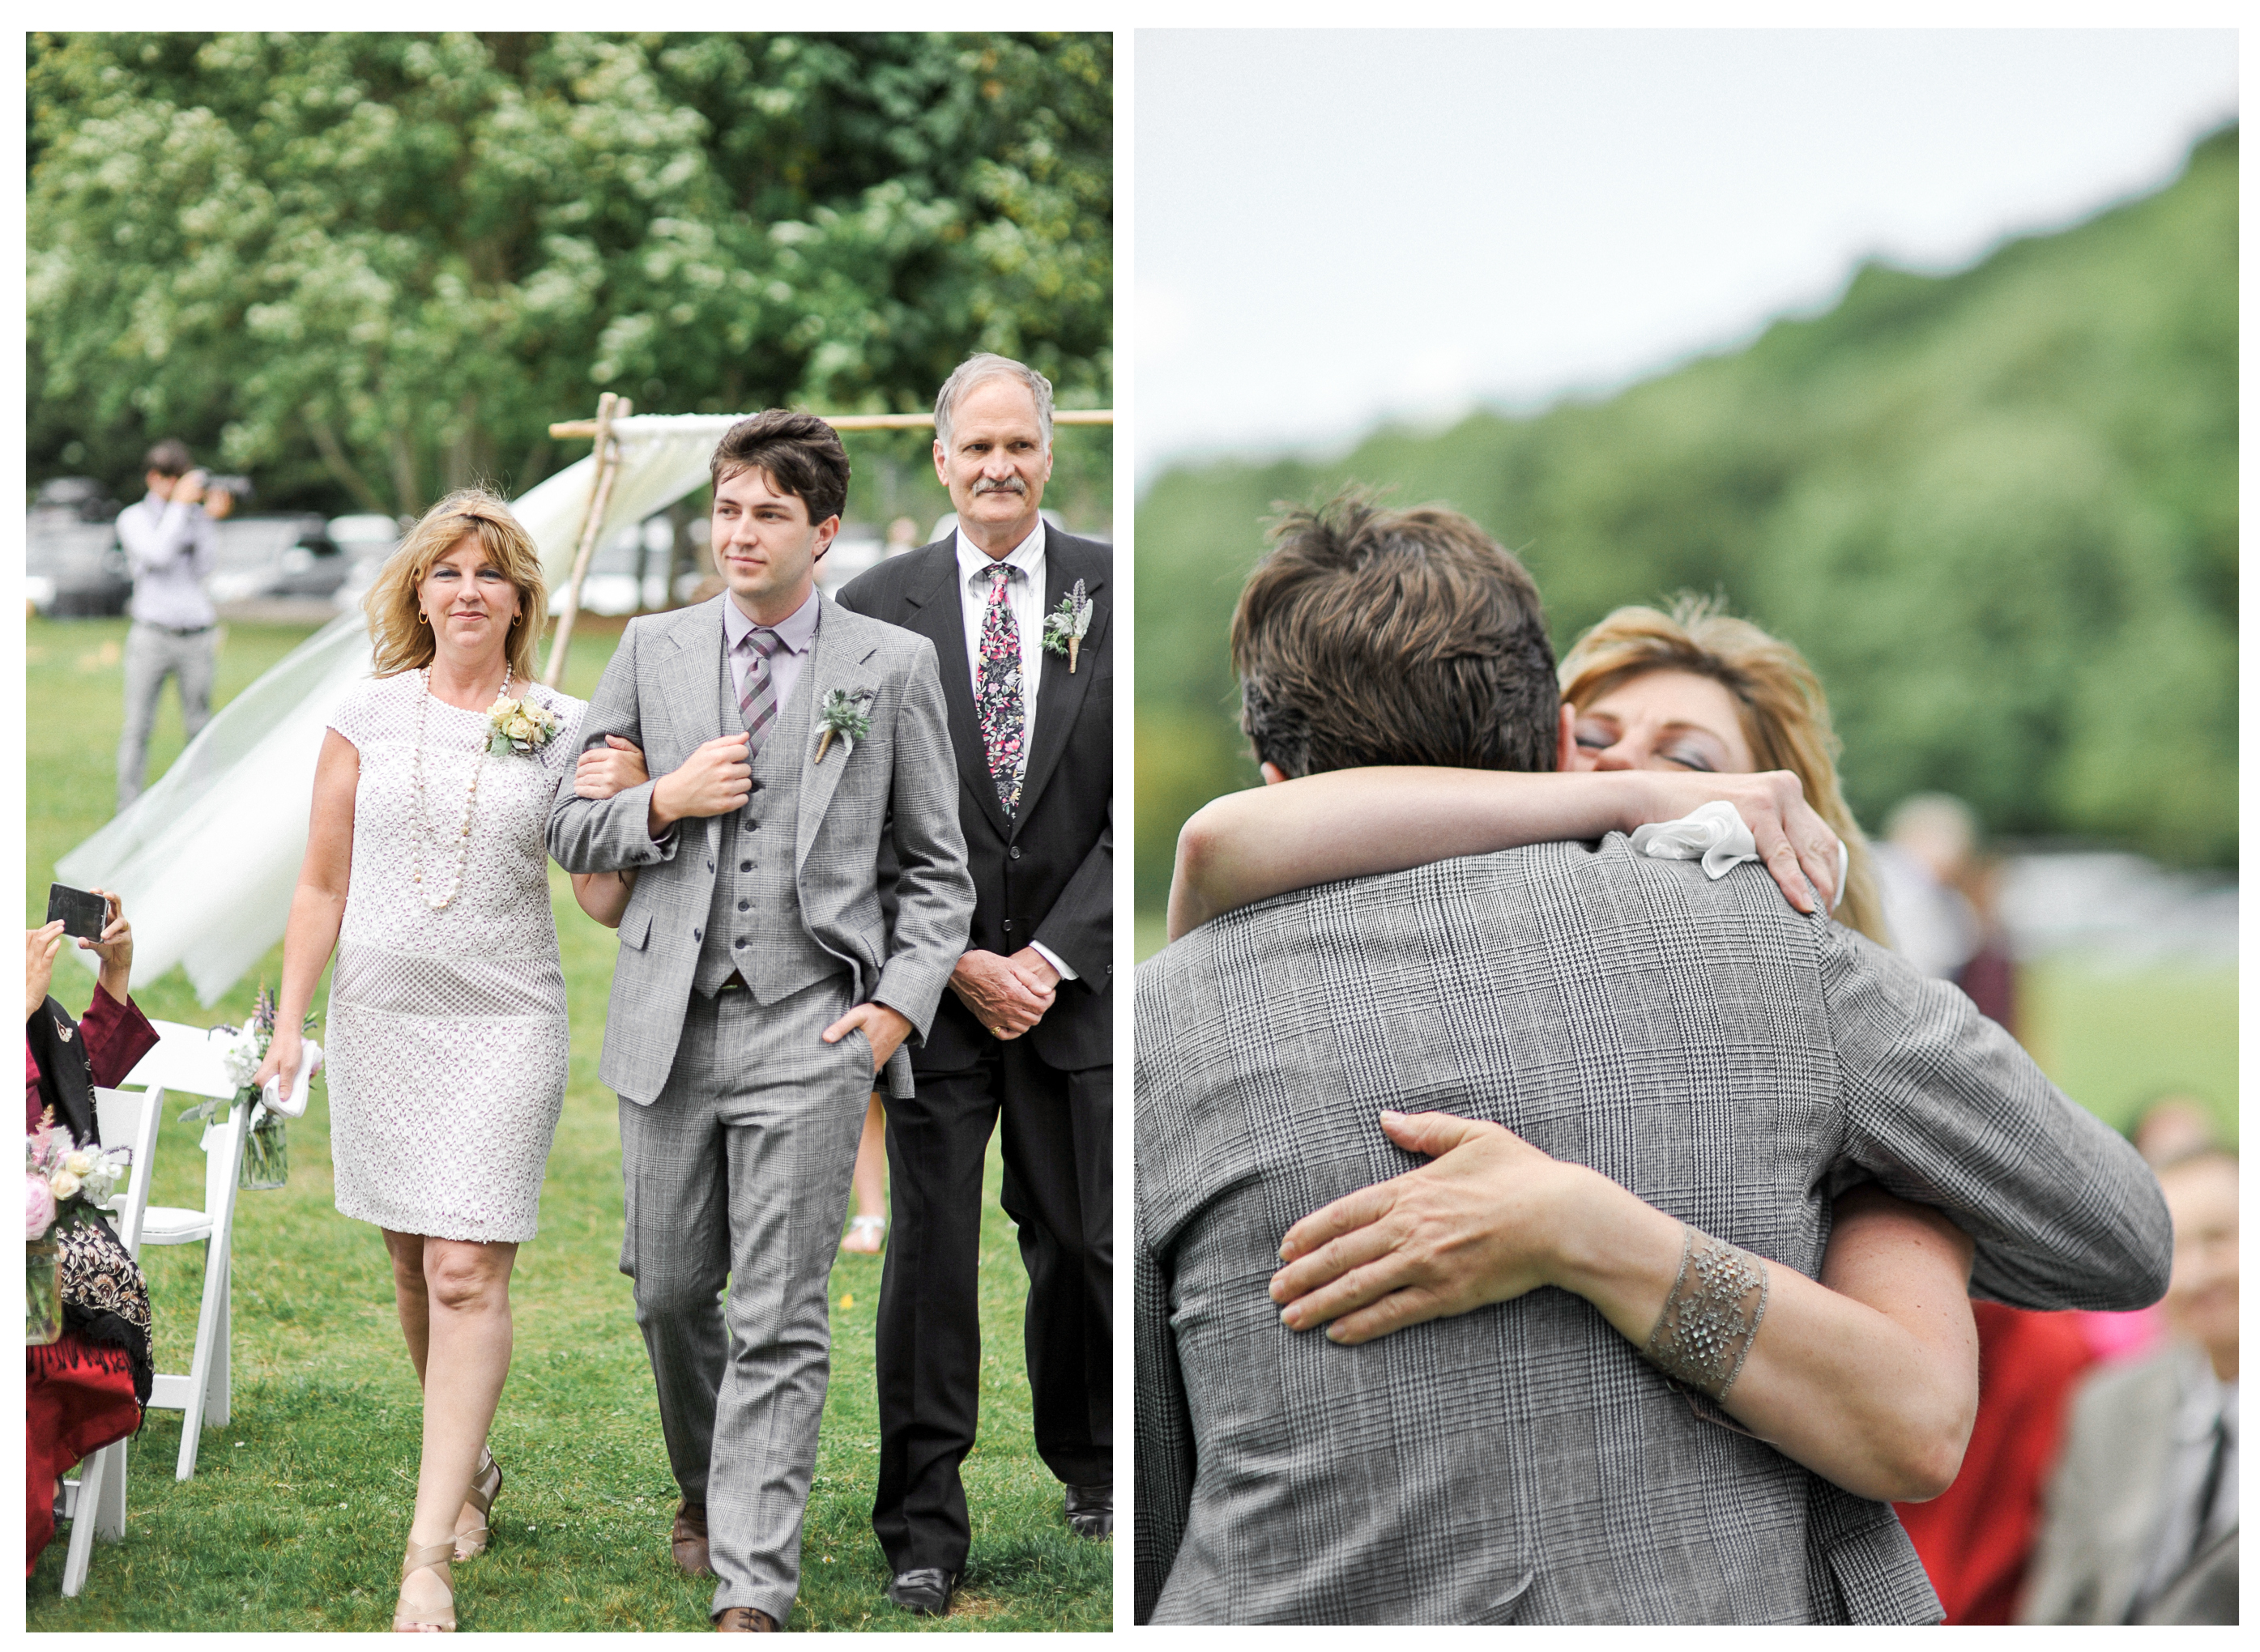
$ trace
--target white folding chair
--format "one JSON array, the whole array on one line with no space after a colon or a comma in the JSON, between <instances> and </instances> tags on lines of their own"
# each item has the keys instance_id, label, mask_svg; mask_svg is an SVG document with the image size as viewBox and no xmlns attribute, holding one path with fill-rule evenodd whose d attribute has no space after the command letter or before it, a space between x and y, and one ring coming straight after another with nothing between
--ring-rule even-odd
<instances>
[{"instance_id":1,"label":"white folding chair","mask_svg":"<svg viewBox=\"0 0 2260 1652\"><path fill-rule=\"evenodd\" d=\"M128 1254L138 1257L139 1229L148 1195L148 1172L162 1108L163 1092L97 1088L94 1091L98 1137L104 1149L125 1147L131 1150L129 1178L106 1206ZM82 1591L89 1567L93 1538L116 1542L124 1535L125 1511L125 1462L128 1442L120 1440L95 1452L82 1467L76 1478L63 1480L64 1513L73 1522L61 1591L67 1597Z\"/></svg>"},{"instance_id":2,"label":"white folding chair","mask_svg":"<svg viewBox=\"0 0 2260 1652\"><path fill-rule=\"evenodd\" d=\"M230 1416L230 1259L238 1174L249 1107L236 1107L225 1124L208 1126L200 1144L206 1157L204 1201L200 1209L145 1205L135 1234L136 1248L204 1243L206 1263L191 1369L188 1375L156 1373L150 1406L185 1413L175 1478L184 1481L193 1477L203 1426L225 1426ZM127 1082L146 1084L153 1099L164 1091L225 1099L235 1093L221 1061L221 1043L200 1029L154 1021L161 1042L128 1076Z\"/></svg>"},{"instance_id":3,"label":"white folding chair","mask_svg":"<svg viewBox=\"0 0 2260 1652\"><path fill-rule=\"evenodd\" d=\"M168 1093L227 1098L236 1091L220 1060L219 1044L203 1029L164 1022L151 1022L161 1041L123 1081L139 1089L97 1090L97 1129L104 1146L130 1145L133 1152L129 1179L107 1207L127 1252L138 1260L143 1245L206 1243L206 1264L191 1371L186 1375L155 1373L149 1404L185 1412L176 1478L192 1478L203 1425L224 1426L229 1419L230 1246L238 1171L249 1107L235 1107L225 1125L207 1127L201 1144L206 1157L204 1207L200 1211L150 1205L155 1147ZM61 1593L75 1596L83 1588L95 1536L114 1542L124 1535L127 1442L120 1441L94 1454L82 1467L78 1483L65 1481L65 1513L74 1520Z\"/></svg>"}]
</instances>

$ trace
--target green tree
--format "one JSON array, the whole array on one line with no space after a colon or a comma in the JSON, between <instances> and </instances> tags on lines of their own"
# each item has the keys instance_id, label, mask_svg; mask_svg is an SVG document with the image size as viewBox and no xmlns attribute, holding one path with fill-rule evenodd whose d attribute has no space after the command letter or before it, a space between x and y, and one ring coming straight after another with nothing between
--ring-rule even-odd
<instances>
[{"instance_id":1,"label":"green tree","mask_svg":"<svg viewBox=\"0 0 2260 1652\"><path fill-rule=\"evenodd\" d=\"M1112 65L1107 35L33 34L29 49L29 319L32 474L80 469L130 481L146 440L175 432L263 477L267 492L406 512L476 477L524 488L556 462L545 428L616 388L647 411L723 411L790 403L834 410L918 410L965 352L990 348L1026 359L1054 379L1062 405L1103 406L1111 396Z\"/></svg>"},{"instance_id":2,"label":"green tree","mask_svg":"<svg viewBox=\"0 0 2260 1652\"><path fill-rule=\"evenodd\" d=\"M1826 682L1843 744L1847 797L1871 823L1907 793L1941 787L1966 796L1994 832L2112 839L2180 864L2235 864L2238 136L2233 126L2200 143L2174 184L2066 231L2010 244L1968 271L1939 279L1870 266L1827 315L1776 324L1746 349L1693 363L1603 400L1517 419L1484 412L1435 437L1382 431L1338 462L1223 463L1168 471L1145 488L1139 506L1138 892L1141 908L1159 906L1181 820L1210 795L1253 783L1225 652L1228 616L1274 501L1305 502L1349 480L1388 486L1400 503L1440 499L1468 512L1523 558L1545 593L1557 649L1618 605L1704 590L1800 646Z\"/></svg>"}]
</instances>

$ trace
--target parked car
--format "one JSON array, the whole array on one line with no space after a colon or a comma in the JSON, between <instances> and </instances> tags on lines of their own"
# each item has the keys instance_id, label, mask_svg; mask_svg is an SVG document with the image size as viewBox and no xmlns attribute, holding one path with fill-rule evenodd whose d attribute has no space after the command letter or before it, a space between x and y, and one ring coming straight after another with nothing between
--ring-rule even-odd
<instances>
[{"instance_id":1,"label":"parked car","mask_svg":"<svg viewBox=\"0 0 2260 1652\"><path fill-rule=\"evenodd\" d=\"M118 545L114 523L81 521L73 512L33 510L28 521L25 550L25 595L39 613L52 616L122 615L132 587L124 552Z\"/></svg>"},{"instance_id":2,"label":"parked car","mask_svg":"<svg viewBox=\"0 0 2260 1652\"><path fill-rule=\"evenodd\" d=\"M346 580L349 566L320 515L295 513L287 515L232 516L219 523L217 566L205 587L215 603L227 603L267 597L330 598Z\"/></svg>"},{"instance_id":3,"label":"parked car","mask_svg":"<svg viewBox=\"0 0 2260 1652\"><path fill-rule=\"evenodd\" d=\"M333 600L340 612L356 612L381 569L401 542L402 524L397 519L380 514L369 513L339 516L329 520L327 531L347 565L346 576L333 593Z\"/></svg>"}]
</instances>

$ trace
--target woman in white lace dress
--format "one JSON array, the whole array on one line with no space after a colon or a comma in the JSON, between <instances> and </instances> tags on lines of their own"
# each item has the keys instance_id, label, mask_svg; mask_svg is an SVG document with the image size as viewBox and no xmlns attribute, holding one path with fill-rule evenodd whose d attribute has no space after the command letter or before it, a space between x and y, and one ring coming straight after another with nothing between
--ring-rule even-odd
<instances>
[{"instance_id":1,"label":"woman in white lace dress","mask_svg":"<svg viewBox=\"0 0 2260 1652\"><path fill-rule=\"evenodd\" d=\"M484 1447L512 1345L507 1285L519 1244L535 1236L540 1186L569 1069L567 1001L548 890L544 829L560 774L571 769L584 704L532 680L546 601L537 549L499 499L464 490L435 505L411 531L368 595L376 675L346 696L331 722L318 761L308 847L289 920L276 1036L260 1079L296 1067L299 1027L333 947L337 956L325 1030L336 1201L340 1212L380 1227L393 1264L400 1323L426 1398L422 1461L395 1628L454 1628L450 1561L481 1552L502 1472ZM519 701L526 719L497 729L503 701Z\"/></svg>"}]
</instances>

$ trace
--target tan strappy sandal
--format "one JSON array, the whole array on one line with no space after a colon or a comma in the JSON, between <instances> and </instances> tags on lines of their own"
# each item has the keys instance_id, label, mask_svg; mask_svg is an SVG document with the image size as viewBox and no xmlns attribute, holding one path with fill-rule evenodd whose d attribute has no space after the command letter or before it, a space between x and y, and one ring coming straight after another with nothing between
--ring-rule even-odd
<instances>
[{"instance_id":1,"label":"tan strappy sandal","mask_svg":"<svg viewBox=\"0 0 2260 1652\"><path fill-rule=\"evenodd\" d=\"M397 1601L392 1627L395 1632L454 1632L457 1626L454 1612L452 1575L447 1567L454 1550L452 1540L408 1549L404 1558L401 1580L404 1586L409 1577L418 1570L430 1570L448 1587L449 1595L445 1618L413 1614L404 1600Z\"/></svg>"},{"instance_id":2,"label":"tan strappy sandal","mask_svg":"<svg viewBox=\"0 0 2260 1652\"><path fill-rule=\"evenodd\" d=\"M481 1524L468 1531L460 1531L455 1535L454 1559L462 1562L483 1553L490 1539L490 1511L503 1485L503 1473L490 1449L483 1447L481 1465L466 1492L465 1502L478 1512Z\"/></svg>"}]
</instances>

